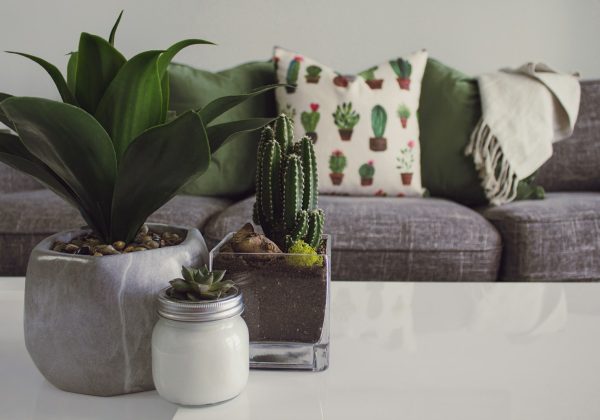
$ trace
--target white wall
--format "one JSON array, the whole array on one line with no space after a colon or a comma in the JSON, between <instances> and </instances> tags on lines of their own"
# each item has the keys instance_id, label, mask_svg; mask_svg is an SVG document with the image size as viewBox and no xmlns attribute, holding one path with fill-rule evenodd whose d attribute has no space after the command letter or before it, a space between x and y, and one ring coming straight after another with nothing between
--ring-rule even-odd
<instances>
[{"instance_id":1,"label":"white wall","mask_svg":"<svg viewBox=\"0 0 600 420\"><path fill-rule=\"evenodd\" d=\"M600 78L600 0L509 0L487 1L465 0L331 0L327 1L285 0L164 0L160 1L140 0L1 0L0 11L0 50L14 50L40 55L64 69L69 51L76 49L78 35L82 30L107 36L118 11L126 9L117 38L117 46L127 57L143 49L159 49L185 37L200 37L220 43L218 47L193 46L180 54L176 60L216 70L254 59L269 58L273 44L298 50L346 73L354 72L402 53L426 47L431 55L468 73L486 72L505 66L514 66L530 60L544 61L560 69L580 72L584 78ZM0 91L18 95L57 97L51 81L37 65L19 57L0 53Z\"/></svg>"}]
</instances>

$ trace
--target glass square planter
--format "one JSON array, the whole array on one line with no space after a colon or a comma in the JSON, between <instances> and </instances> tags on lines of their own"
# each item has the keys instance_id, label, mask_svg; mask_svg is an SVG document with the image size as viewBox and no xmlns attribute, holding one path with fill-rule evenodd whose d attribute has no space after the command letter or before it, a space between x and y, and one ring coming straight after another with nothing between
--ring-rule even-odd
<instances>
[{"instance_id":1,"label":"glass square planter","mask_svg":"<svg viewBox=\"0 0 600 420\"><path fill-rule=\"evenodd\" d=\"M226 247L234 233L229 233L217 246L210 251L209 262L211 270L227 270L227 277L235 282L242 290L245 306L243 317L248 325L250 337L250 364L251 368L274 369L293 369L319 371L325 370L329 363L329 321L330 299L331 257L331 237L324 234L325 252L318 255L317 265L305 266L310 259L316 260L314 255L293 254L241 253L233 252Z\"/></svg>"}]
</instances>

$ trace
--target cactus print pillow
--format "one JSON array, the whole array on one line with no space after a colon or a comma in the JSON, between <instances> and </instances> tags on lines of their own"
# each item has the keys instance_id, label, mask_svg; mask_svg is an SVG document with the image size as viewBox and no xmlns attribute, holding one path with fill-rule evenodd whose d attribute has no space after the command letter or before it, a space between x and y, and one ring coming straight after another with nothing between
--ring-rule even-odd
<instances>
[{"instance_id":1,"label":"cactus print pillow","mask_svg":"<svg viewBox=\"0 0 600 420\"><path fill-rule=\"evenodd\" d=\"M361 72L354 76L343 75L305 56L280 48L275 48L274 59L278 81L289 86L277 89L276 96L279 110L294 119L296 136L306 135L314 141L319 171L319 189L321 193L332 194L374 196L421 196L423 190L421 186L419 134L417 114L423 74L427 60L427 53L423 51L395 58Z\"/></svg>"}]
</instances>

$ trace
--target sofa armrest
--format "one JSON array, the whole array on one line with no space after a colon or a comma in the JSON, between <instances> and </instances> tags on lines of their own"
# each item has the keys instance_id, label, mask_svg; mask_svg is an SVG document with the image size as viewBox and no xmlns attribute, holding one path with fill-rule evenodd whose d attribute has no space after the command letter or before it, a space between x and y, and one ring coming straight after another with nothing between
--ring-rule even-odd
<instances>
[{"instance_id":1,"label":"sofa armrest","mask_svg":"<svg viewBox=\"0 0 600 420\"><path fill-rule=\"evenodd\" d=\"M0 193L9 193L14 192L36 190L45 188L40 183L30 176L22 173L0 162Z\"/></svg>"}]
</instances>

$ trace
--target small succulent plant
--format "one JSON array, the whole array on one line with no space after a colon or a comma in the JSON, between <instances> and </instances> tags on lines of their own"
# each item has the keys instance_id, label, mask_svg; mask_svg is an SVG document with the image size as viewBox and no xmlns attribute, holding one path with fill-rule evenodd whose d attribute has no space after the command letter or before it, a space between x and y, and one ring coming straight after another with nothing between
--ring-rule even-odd
<instances>
[{"instance_id":1,"label":"small succulent plant","mask_svg":"<svg viewBox=\"0 0 600 420\"><path fill-rule=\"evenodd\" d=\"M351 101L337 106L335 113L332 114L336 126L341 129L345 129L352 130L359 121L360 116L357 112L353 110Z\"/></svg>"},{"instance_id":2,"label":"small succulent plant","mask_svg":"<svg viewBox=\"0 0 600 420\"><path fill-rule=\"evenodd\" d=\"M168 297L179 300L186 301L193 301L214 300L225 297L233 290L235 290L235 284L230 280L224 280L226 270L221 270L209 271L206 265L200 268L186 267L182 267L182 278L177 278L170 281L171 287L167 289L166 293Z\"/></svg>"},{"instance_id":3,"label":"small succulent plant","mask_svg":"<svg viewBox=\"0 0 600 420\"><path fill-rule=\"evenodd\" d=\"M366 80L374 80L376 79L375 72L378 68L378 66L374 66L370 68L359 73L357 74L362 77Z\"/></svg>"}]
</instances>

